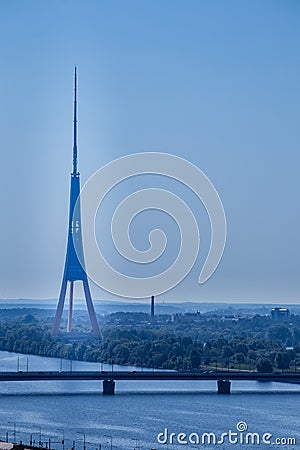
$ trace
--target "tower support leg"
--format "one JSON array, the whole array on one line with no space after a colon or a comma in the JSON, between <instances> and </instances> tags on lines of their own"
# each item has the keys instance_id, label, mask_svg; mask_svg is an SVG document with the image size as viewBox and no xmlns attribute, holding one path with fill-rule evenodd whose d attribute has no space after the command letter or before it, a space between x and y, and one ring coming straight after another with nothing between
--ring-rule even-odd
<instances>
[{"instance_id":1,"label":"tower support leg","mask_svg":"<svg viewBox=\"0 0 300 450\"><path fill-rule=\"evenodd\" d=\"M70 283L70 293L69 302L68 317L67 332L71 332L72 328L72 324L73 306L73 299L74 287L74 283L72 280Z\"/></svg>"},{"instance_id":2,"label":"tower support leg","mask_svg":"<svg viewBox=\"0 0 300 450\"><path fill-rule=\"evenodd\" d=\"M84 290L86 301L88 311L92 327L93 334L98 337L102 339L102 334L100 330L92 300L88 282L87 280L84 280L83 283Z\"/></svg>"},{"instance_id":3,"label":"tower support leg","mask_svg":"<svg viewBox=\"0 0 300 450\"><path fill-rule=\"evenodd\" d=\"M230 394L231 382L227 380L218 380L217 384L218 390L218 394Z\"/></svg>"},{"instance_id":4,"label":"tower support leg","mask_svg":"<svg viewBox=\"0 0 300 450\"><path fill-rule=\"evenodd\" d=\"M59 329L60 324L62 316L64 305L66 292L67 286L67 280L64 278L62 282L59 299L52 330L52 334L54 337L58 335Z\"/></svg>"},{"instance_id":5,"label":"tower support leg","mask_svg":"<svg viewBox=\"0 0 300 450\"><path fill-rule=\"evenodd\" d=\"M115 391L115 381L113 380L103 380L103 395L114 395Z\"/></svg>"}]
</instances>

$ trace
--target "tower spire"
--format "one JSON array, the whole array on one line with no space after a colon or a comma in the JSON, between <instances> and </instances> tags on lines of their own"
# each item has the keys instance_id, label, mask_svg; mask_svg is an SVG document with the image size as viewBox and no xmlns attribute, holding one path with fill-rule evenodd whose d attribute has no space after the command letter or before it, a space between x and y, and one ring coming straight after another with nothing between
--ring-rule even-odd
<instances>
[{"instance_id":1,"label":"tower spire","mask_svg":"<svg viewBox=\"0 0 300 450\"><path fill-rule=\"evenodd\" d=\"M75 175L77 174L77 68L75 65L74 76L74 109L73 130L74 134L73 139L73 170L72 174Z\"/></svg>"}]
</instances>

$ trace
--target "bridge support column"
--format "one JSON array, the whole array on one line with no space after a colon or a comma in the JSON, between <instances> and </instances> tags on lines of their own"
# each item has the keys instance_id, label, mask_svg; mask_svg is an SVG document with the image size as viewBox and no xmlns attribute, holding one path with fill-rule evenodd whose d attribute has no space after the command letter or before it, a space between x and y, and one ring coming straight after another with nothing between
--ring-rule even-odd
<instances>
[{"instance_id":1,"label":"bridge support column","mask_svg":"<svg viewBox=\"0 0 300 450\"><path fill-rule=\"evenodd\" d=\"M115 381L113 380L103 380L103 395L114 395L115 389Z\"/></svg>"},{"instance_id":2,"label":"bridge support column","mask_svg":"<svg viewBox=\"0 0 300 450\"><path fill-rule=\"evenodd\" d=\"M218 394L230 394L231 382L227 380L218 380L217 384L218 390Z\"/></svg>"}]
</instances>

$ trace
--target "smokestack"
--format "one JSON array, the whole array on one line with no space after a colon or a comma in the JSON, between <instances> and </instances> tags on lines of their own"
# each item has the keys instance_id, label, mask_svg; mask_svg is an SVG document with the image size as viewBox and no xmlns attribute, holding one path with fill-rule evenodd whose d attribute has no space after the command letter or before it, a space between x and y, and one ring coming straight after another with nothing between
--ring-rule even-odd
<instances>
[{"instance_id":1,"label":"smokestack","mask_svg":"<svg viewBox=\"0 0 300 450\"><path fill-rule=\"evenodd\" d=\"M154 318L154 296L151 296L151 318Z\"/></svg>"}]
</instances>

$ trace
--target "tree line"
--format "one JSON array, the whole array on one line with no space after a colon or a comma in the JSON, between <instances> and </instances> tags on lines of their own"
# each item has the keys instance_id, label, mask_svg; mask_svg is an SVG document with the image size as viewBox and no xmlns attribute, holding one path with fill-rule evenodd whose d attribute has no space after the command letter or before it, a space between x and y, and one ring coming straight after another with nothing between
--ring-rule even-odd
<instances>
[{"instance_id":1,"label":"tree line","mask_svg":"<svg viewBox=\"0 0 300 450\"><path fill-rule=\"evenodd\" d=\"M181 320L176 323L163 320L161 324L150 324L142 320L130 325L122 323L115 324L115 319L120 316L112 314L109 320L102 324L104 339L101 341L91 337L83 341L70 342L67 336L62 334L59 338L53 338L50 333L51 323L47 320L27 315L21 318L5 319L0 322L0 350L13 352L112 364L131 365L158 369L187 370L208 370L223 369L234 370L238 369L265 372L288 370L300 370L300 331L295 325L291 328L290 324L275 324L261 316L257 317L249 327L249 319L237 325L233 322L230 326L221 322L219 318L201 323ZM123 322L127 322L131 313L127 313Z\"/></svg>"}]
</instances>

